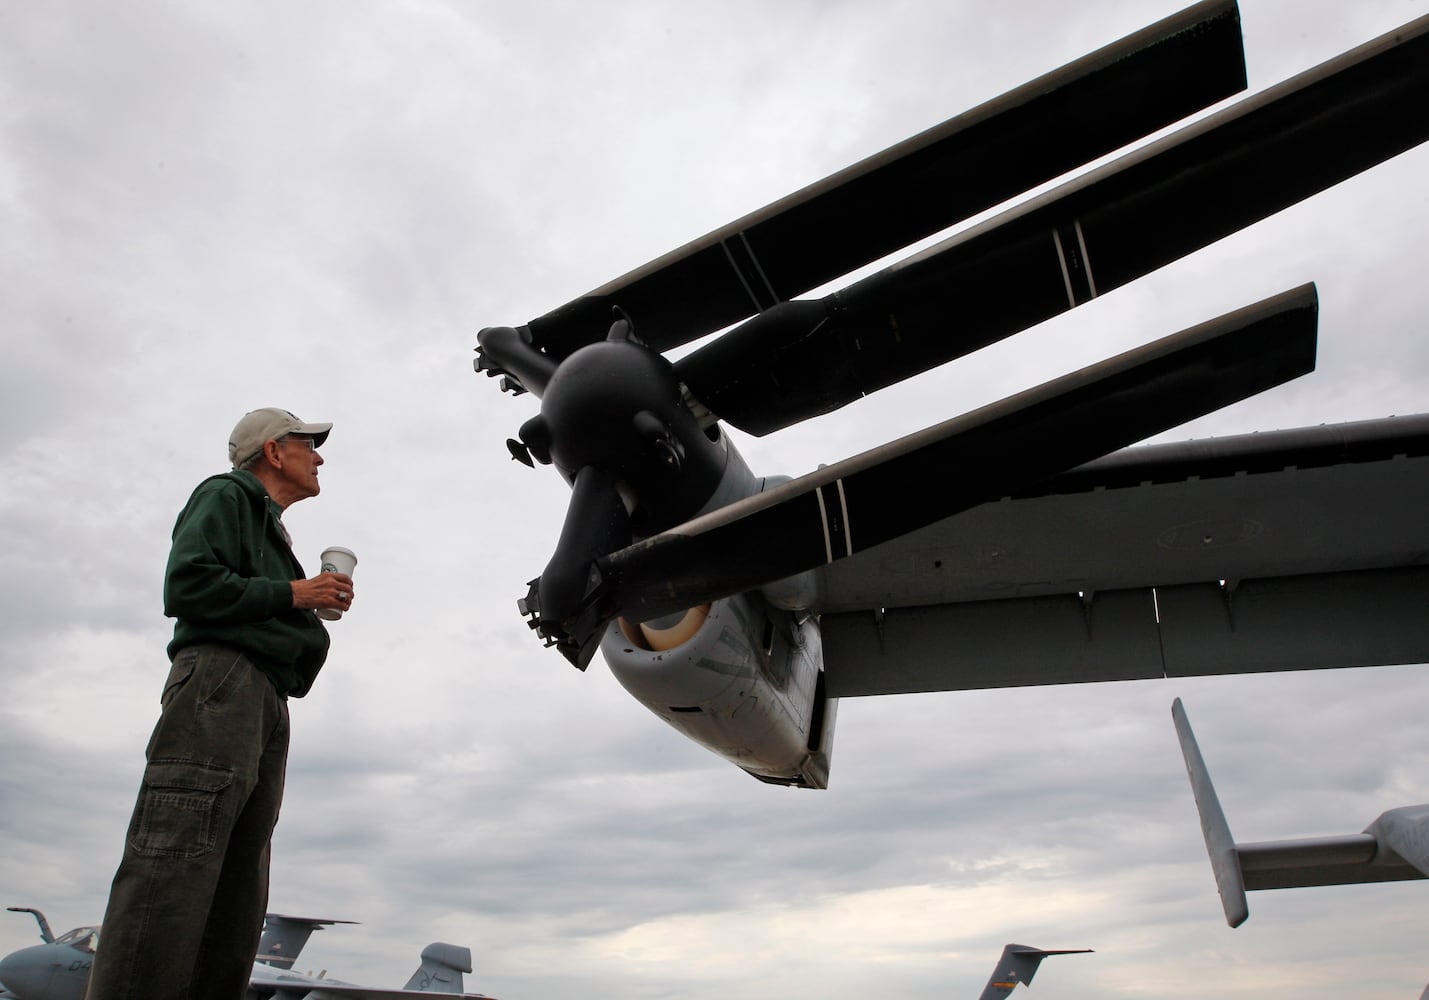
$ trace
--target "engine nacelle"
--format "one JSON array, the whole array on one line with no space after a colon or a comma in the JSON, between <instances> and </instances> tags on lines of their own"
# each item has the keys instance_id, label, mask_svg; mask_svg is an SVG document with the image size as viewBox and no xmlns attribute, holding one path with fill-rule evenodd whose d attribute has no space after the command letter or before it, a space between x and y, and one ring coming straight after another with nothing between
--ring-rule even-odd
<instances>
[{"instance_id":1,"label":"engine nacelle","mask_svg":"<svg viewBox=\"0 0 1429 1000\"><path fill-rule=\"evenodd\" d=\"M744 594L714 602L662 621L637 625L619 619L606 634L600 646L612 673L631 695L678 731L761 780L772 783L814 788L827 788L837 700L828 698L823 681L821 636L817 620L772 607L757 594Z\"/></svg>"}]
</instances>

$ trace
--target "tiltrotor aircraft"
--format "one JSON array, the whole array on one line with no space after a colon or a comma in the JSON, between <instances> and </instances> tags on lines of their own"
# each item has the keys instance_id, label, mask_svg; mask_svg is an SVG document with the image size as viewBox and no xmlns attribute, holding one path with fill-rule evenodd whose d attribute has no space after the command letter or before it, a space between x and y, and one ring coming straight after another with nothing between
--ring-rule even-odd
<instances>
[{"instance_id":1,"label":"tiltrotor aircraft","mask_svg":"<svg viewBox=\"0 0 1429 1000\"><path fill-rule=\"evenodd\" d=\"M1128 446L1314 369L1317 292L1308 284L793 480L751 473L722 426L761 436L835 409L1072 309L1429 139L1429 18L1422 18L1285 82L1210 114L824 297L798 297L1202 110L1247 86L1238 10L1231 0L1207 0L724 227L521 326L482 329L475 367L541 404L508 446L520 462L554 465L573 490L555 552L520 604L537 634L583 670L598 647L621 684L670 725L765 782L826 788L837 698L888 693L1429 661L1429 414L1157 446ZM673 362L662 353L727 329Z\"/></svg>"}]
</instances>

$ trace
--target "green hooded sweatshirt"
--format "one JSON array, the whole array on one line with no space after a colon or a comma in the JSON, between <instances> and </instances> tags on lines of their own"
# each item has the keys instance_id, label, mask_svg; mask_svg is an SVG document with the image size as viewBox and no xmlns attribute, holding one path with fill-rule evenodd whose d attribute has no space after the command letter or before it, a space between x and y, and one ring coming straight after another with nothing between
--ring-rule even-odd
<instances>
[{"instance_id":1,"label":"green hooded sweatshirt","mask_svg":"<svg viewBox=\"0 0 1429 1000\"><path fill-rule=\"evenodd\" d=\"M291 580L306 577L286 539L279 518L280 511L256 476L239 470L210 477L198 485L176 521L164 585L164 613L177 621L168 652L171 660L185 645L218 643L243 652L271 679L280 695L300 697L308 692L326 657L330 641L326 630L313 611L293 609Z\"/></svg>"}]
</instances>

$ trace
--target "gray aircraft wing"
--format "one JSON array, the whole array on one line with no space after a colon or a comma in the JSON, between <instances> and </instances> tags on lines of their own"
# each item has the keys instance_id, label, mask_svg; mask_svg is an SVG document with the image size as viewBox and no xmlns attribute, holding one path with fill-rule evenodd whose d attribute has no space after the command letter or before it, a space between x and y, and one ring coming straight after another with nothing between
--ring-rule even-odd
<instances>
[{"instance_id":1,"label":"gray aircraft wing","mask_svg":"<svg viewBox=\"0 0 1429 1000\"><path fill-rule=\"evenodd\" d=\"M481 994L443 994L427 991L407 989L386 989L352 986L325 985L305 993L299 993L303 1000L412 1000L412 998L424 998L430 1000L434 997L455 997L459 1000L492 1000Z\"/></svg>"},{"instance_id":2,"label":"gray aircraft wing","mask_svg":"<svg viewBox=\"0 0 1429 1000\"><path fill-rule=\"evenodd\" d=\"M383 988L354 985L272 968L260 963L255 965L250 982L249 995L272 1000L394 1000L418 998L456 1000L493 1000L483 994L449 990L439 986L424 989L412 988Z\"/></svg>"},{"instance_id":3,"label":"gray aircraft wing","mask_svg":"<svg viewBox=\"0 0 1429 1000\"><path fill-rule=\"evenodd\" d=\"M434 941L422 950L420 966L403 988L386 988L362 986L298 973L286 968L275 968L261 961L255 963L247 996L264 1000L397 1000L401 998L446 998L450 1000L493 1000L484 994L465 992L462 975L472 970L470 948ZM306 928L311 925L339 922L288 917L284 919Z\"/></svg>"},{"instance_id":4,"label":"gray aircraft wing","mask_svg":"<svg viewBox=\"0 0 1429 1000\"><path fill-rule=\"evenodd\" d=\"M1062 474L1016 496L1000 499L835 563L823 570L820 602L829 695L847 696L1429 661L1429 451L1429 414L1129 448Z\"/></svg>"},{"instance_id":5,"label":"gray aircraft wing","mask_svg":"<svg viewBox=\"0 0 1429 1000\"><path fill-rule=\"evenodd\" d=\"M1231 832L1180 698L1173 702L1172 713L1201 822L1205 842L1228 924L1236 928L1249 917L1246 891L1429 878L1429 804L1395 808L1384 813L1360 834L1238 844Z\"/></svg>"},{"instance_id":6,"label":"gray aircraft wing","mask_svg":"<svg viewBox=\"0 0 1429 1000\"><path fill-rule=\"evenodd\" d=\"M413 998L454 997L458 1000L493 1000L481 994L440 994L427 991L404 989L388 989L327 984L316 987L299 983L276 986L270 1000L413 1000Z\"/></svg>"}]
</instances>

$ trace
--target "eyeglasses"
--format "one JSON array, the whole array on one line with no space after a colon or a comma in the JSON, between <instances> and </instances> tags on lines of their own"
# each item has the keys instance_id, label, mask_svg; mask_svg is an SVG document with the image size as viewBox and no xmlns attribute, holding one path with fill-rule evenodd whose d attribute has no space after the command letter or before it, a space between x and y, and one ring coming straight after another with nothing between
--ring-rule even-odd
<instances>
[{"instance_id":1,"label":"eyeglasses","mask_svg":"<svg viewBox=\"0 0 1429 1000\"><path fill-rule=\"evenodd\" d=\"M289 443L296 443L303 446L306 446L307 450L317 452L317 445L314 439L310 437L285 436L276 440L280 444Z\"/></svg>"}]
</instances>

